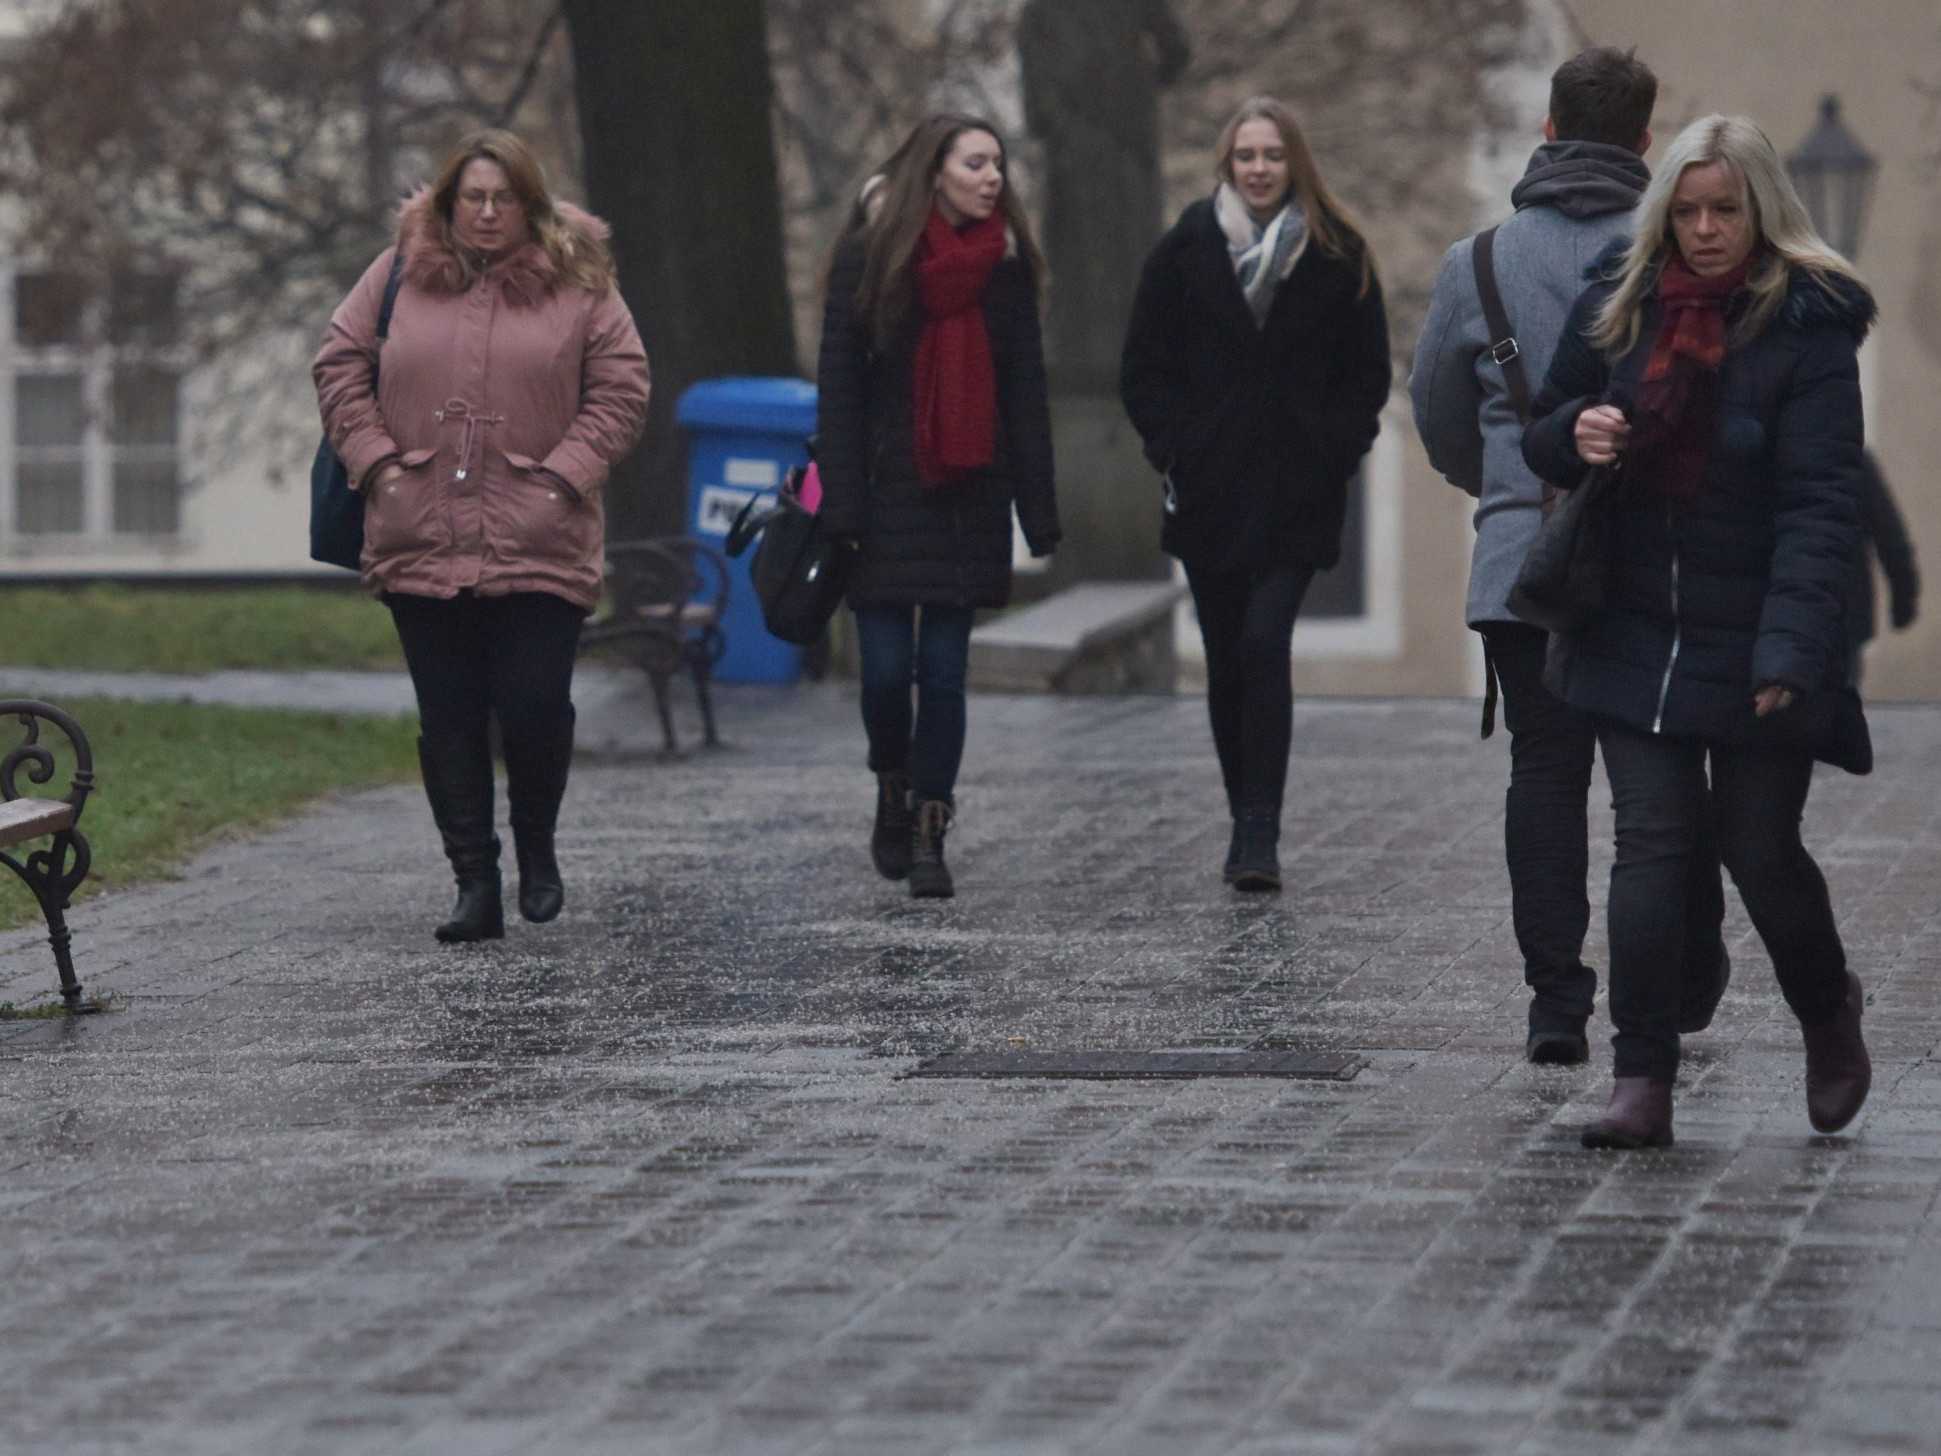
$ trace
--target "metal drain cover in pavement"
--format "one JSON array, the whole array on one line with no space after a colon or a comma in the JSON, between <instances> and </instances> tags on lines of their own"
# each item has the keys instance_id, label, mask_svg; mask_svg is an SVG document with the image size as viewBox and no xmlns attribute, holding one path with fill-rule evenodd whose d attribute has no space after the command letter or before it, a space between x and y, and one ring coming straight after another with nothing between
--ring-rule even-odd
<instances>
[{"instance_id":1,"label":"metal drain cover in pavement","mask_svg":"<svg viewBox=\"0 0 1941 1456\"><path fill-rule=\"evenodd\" d=\"M1363 1062L1353 1054L1304 1051L1239 1049L1228 1050L1028 1052L947 1052L919 1064L907 1076L939 1078L1027 1078L1093 1080L1144 1080L1214 1078L1269 1078L1346 1081L1353 1079Z\"/></svg>"}]
</instances>

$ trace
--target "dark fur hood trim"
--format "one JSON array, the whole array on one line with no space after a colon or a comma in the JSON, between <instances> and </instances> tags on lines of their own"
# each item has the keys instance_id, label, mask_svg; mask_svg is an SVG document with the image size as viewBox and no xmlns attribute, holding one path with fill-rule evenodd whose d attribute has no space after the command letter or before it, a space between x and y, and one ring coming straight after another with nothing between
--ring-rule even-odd
<instances>
[{"instance_id":1,"label":"dark fur hood trim","mask_svg":"<svg viewBox=\"0 0 1941 1456\"><path fill-rule=\"evenodd\" d=\"M1788 327L1800 329L1835 325L1846 330L1857 344L1864 340L1879 315L1875 299L1865 285L1852 278L1835 274L1825 275L1823 280L1796 269L1790 282L1788 295L1779 312L1779 320Z\"/></svg>"},{"instance_id":2,"label":"dark fur hood trim","mask_svg":"<svg viewBox=\"0 0 1941 1456\"><path fill-rule=\"evenodd\" d=\"M1789 328L1799 330L1827 326L1843 327L1858 343L1864 339L1879 315L1875 300L1868 288L1857 280L1838 274L1827 275L1823 281L1797 268L1789 281L1788 296L1779 309L1778 322ZM1582 274L1590 282L1614 282L1629 246L1629 239L1619 238L1608 244Z\"/></svg>"},{"instance_id":3,"label":"dark fur hood trim","mask_svg":"<svg viewBox=\"0 0 1941 1456\"><path fill-rule=\"evenodd\" d=\"M400 207L396 242L406 255L405 277L416 288L434 294L455 295L464 292L469 284L462 263L445 240L434 210L430 187L419 187ZM533 306L560 287L559 269L545 247L531 241L516 252L491 266L490 272L502 279L506 300L516 306ZM561 221L589 243L604 243L611 233L606 222L568 203L555 201L555 209Z\"/></svg>"}]
</instances>

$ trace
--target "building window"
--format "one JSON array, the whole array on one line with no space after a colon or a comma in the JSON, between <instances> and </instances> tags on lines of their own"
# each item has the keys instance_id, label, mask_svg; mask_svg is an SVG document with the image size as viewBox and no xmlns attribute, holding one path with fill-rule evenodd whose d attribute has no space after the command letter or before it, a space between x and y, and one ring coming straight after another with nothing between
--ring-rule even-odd
<instances>
[{"instance_id":1,"label":"building window","mask_svg":"<svg viewBox=\"0 0 1941 1456\"><path fill-rule=\"evenodd\" d=\"M146 542L175 537L181 529L181 398L184 367L179 354L178 285L173 277L150 273L120 272L102 289L70 273L22 269L0 279L11 291L3 387L10 395L8 448L0 452L0 534L15 550L97 548L119 539Z\"/></svg>"}]
</instances>

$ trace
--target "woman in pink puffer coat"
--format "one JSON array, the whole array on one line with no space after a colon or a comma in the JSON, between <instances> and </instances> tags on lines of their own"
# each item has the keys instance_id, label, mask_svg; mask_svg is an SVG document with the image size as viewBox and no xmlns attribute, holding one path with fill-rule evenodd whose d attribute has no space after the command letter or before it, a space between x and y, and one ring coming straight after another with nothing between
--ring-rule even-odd
<instances>
[{"instance_id":1,"label":"woman in pink puffer coat","mask_svg":"<svg viewBox=\"0 0 1941 1456\"><path fill-rule=\"evenodd\" d=\"M604 529L602 486L611 467L638 441L649 399L648 363L631 315L616 289L604 223L549 196L538 160L520 139L501 130L466 137L430 186L404 203L396 246L379 255L337 310L313 368L325 430L367 503L362 578L394 614L421 715L420 758L428 800L460 887L455 913L435 930L439 941L476 941L504 935L487 720L500 722L523 916L550 921L564 902L553 837L573 744L571 678L580 625L601 596ZM381 304L396 252L405 260L387 339L376 337Z\"/></svg>"}]
</instances>

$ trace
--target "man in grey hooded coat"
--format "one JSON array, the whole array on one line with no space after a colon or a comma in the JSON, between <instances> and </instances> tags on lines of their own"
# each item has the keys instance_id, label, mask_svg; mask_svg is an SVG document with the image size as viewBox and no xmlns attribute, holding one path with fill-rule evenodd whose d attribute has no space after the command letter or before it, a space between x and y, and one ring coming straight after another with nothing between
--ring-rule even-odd
<instances>
[{"instance_id":1,"label":"man in grey hooded coat","mask_svg":"<svg viewBox=\"0 0 1941 1456\"><path fill-rule=\"evenodd\" d=\"M1410 386L1416 424L1434 468L1478 500L1466 622L1483 635L1491 679L1500 686L1513 759L1506 808L1506 845L1515 928L1531 993L1526 1053L1534 1063L1577 1063L1588 1057L1586 1026L1595 996L1596 974L1581 961L1587 926L1587 799L1594 753L1593 726L1550 695L1541 682L1547 636L1513 616L1506 598L1542 520L1543 488L1521 459L1522 420L1500 357L1510 351L1488 326L1476 279L1473 236L1453 245L1444 258L1416 350ZM1494 233L1493 271L1531 394L1541 385L1565 320L1600 254L1629 231L1630 213L1651 177L1644 161L1657 78L1633 53L1600 46L1575 55L1553 73L1544 137L1510 196L1516 211ZM1692 896L1691 945L1717 944L1723 904L1715 857L1701 854L1710 871ZM1721 981L1694 988L1681 1012L1680 1030L1702 1029L1723 989L1723 950L1693 963L1720 965Z\"/></svg>"}]
</instances>

